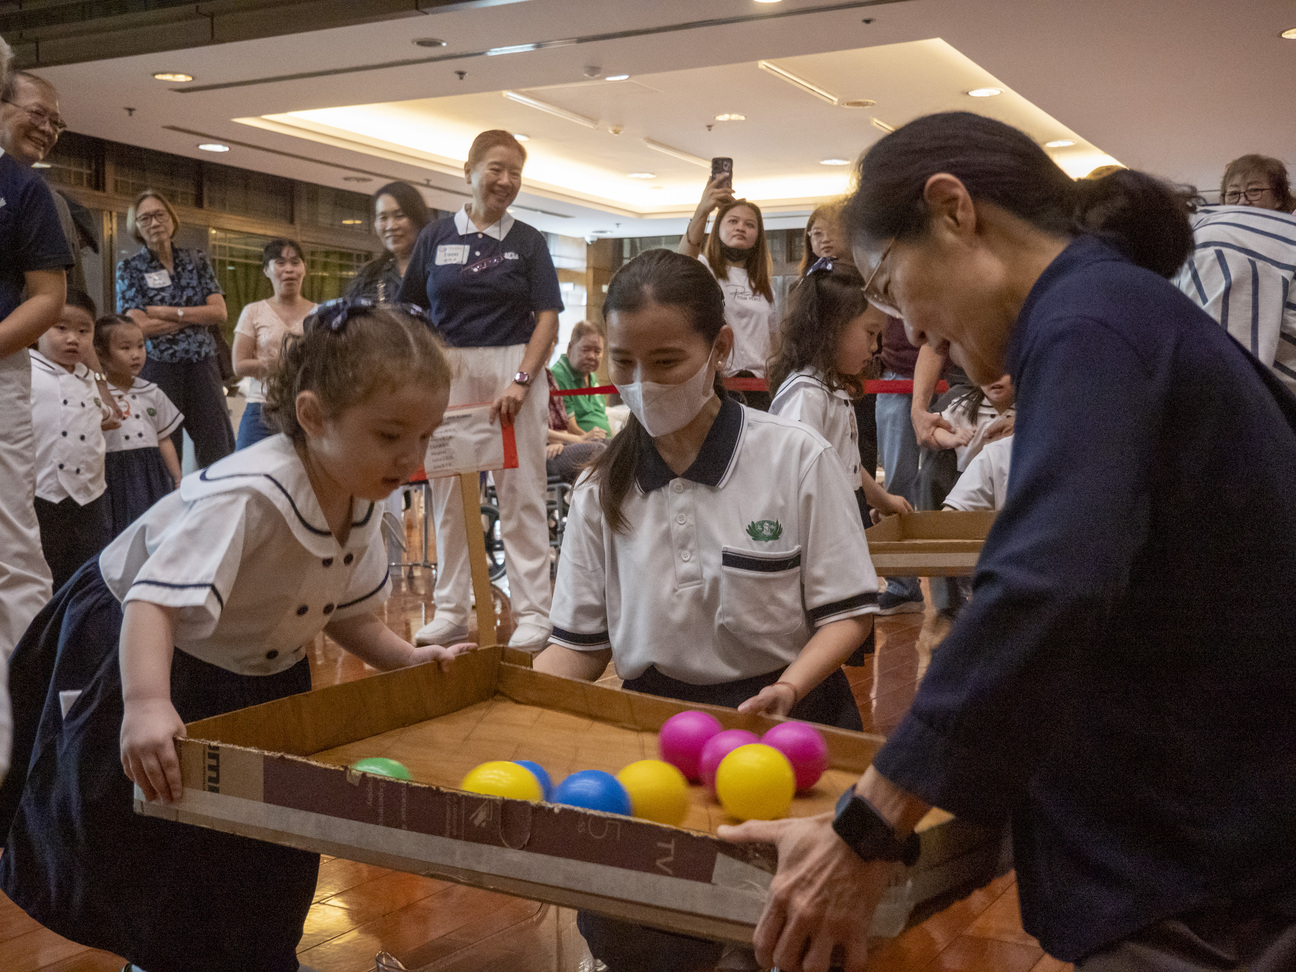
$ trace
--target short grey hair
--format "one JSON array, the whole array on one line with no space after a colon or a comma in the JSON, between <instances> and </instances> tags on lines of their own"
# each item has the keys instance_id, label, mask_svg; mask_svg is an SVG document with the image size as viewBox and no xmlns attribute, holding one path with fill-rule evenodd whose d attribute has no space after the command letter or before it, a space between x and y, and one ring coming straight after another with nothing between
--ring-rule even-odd
<instances>
[{"instance_id":1,"label":"short grey hair","mask_svg":"<svg viewBox=\"0 0 1296 972\"><path fill-rule=\"evenodd\" d=\"M0 36L0 87L7 86L12 65L13 54L10 45Z\"/></svg>"}]
</instances>

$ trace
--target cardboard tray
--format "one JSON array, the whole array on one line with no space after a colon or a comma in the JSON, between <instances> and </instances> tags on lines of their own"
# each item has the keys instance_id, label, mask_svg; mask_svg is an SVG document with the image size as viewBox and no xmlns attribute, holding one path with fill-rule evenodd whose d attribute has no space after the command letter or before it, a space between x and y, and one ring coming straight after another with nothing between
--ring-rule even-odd
<instances>
[{"instance_id":1,"label":"cardboard tray","mask_svg":"<svg viewBox=\"0 0 1296 972\"><path fill-rule=\"evenodd\" d=\"M571 907L583 908L681 933L749 943L776 864L772 846L727 844L710 834L725 816L696 786L686 829L564 806L479 796L452 789L469 766L488 759L537 758L556 778L576 768L616 769L633 759L655 756L655 733L668 717L687 708L708 709L727 727L761 731L778 721L718 707L697 706L547 675L501 661L501 649L491 646L461 657L447 674L434 664L381 674L192 723L178 742L185 793L170 807L145 802L136 790L137 812ZM996 873L1000 848L998 837L934 811L921 824L922 859L898 875L875 919L874 934L899 934L915 906ZM794 802L793 815L822 813L867 765L883 740L879 737L825 728L832 766L815 790ZM362 755L386 755L406 761L414 783L353 772L345 765Z\"/></svg>"},{"instance_id":2,"label":"cardboard tray","mask_svg":"<svg viewBox=\"0 0 1296 972\"><path fill-rule=\"evenodd\" d=\"M890 516L866 530L870 555L877 573L913 576L951 576L972 574L985 539L996 516L995 512L927 511Z\"/></svg>"}]
</instances>

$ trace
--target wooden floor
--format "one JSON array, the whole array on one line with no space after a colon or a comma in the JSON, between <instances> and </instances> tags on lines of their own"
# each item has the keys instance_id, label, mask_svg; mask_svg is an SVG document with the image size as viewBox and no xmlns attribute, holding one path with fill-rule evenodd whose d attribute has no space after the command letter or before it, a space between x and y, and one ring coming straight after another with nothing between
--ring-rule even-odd
<instances>
[{"instance_id":1,"label":"wooden floor","mask_svg":"<svg viewBox=\"0 0 1296 972\"><path fill-rule=\"evenodd\" d=\"M302 964L324 972L371 972L378 951L391 952L409 968L451 972L577 972L583 948L571 925L570 912L450 883L345 860L325 858L299 953ZM1072 968L1045 955L1036 941L1022 930L1014 879L1010 873L892 940L877 942L868 968L872 972L1061 972ZM878 619L877 652L872 667L846 669L867 731L886 734L901 720L945 628L931 611ZM119 972L124 960L103 952L86 949L45 930L0 894L0 971L18 972ZM430 617L431 609L421 572L400 585L385 609L386 622L406 639ZM317 687L362 677L373 671L321 636L311 650L312 674ZM506 637L511 625L506 602L501 607L501 637Z\"/></svg>"}]
</instances>

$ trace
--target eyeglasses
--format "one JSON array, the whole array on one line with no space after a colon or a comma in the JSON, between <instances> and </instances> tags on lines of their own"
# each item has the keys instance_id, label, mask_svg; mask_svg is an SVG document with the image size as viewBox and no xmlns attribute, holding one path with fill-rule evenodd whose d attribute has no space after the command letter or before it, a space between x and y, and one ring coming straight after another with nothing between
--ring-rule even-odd
<instances>
[{"instance_id":1,"label":"eyeglasses","mask_svg":"<svg viewBox=\"0 0 1296 972\"><path fill-rule=\"evenodd\" d=\"M1232 190L1228 191L1223 194L1223 200L1225 204L1238 204L1244 197L1248 203L1258 202L1262 197L1264 193L1274 191L1270 185L1265 187L1255 187L1244 190Z\"/></svg>"},{"instance_id":2,"label":"eyeglasses","mask_svg":"<svg viewBox=\"0 0 1296 972\"><path fill-rule=\"evenodd\" d=\"M322 328L334 333L341 333L352 318L360 316L380 307L384 307L397 310L421 322L437 333L437 328L424 309L411 303L381 303L365 298L339 298L322 303L305 320L303 326L304 333Z\"/></svg>"},{"instance_id":3,"label":"eyeglasses","mask_svg":"<svg viewBox=\"0 0 1296 972\"><path fill-rule=\"evenodd\" d=\"M903 316L890 300L874 287L873 283L898 237L893 237L883 250L876 266L865 281L863 289L865 296L871 304L890 316L899 318Z\"/></svg>"},{"instance_id":4,"label":"eyeglasses","mask_svg":"<svg viewBox=\"0 0 1296 972\"><path fill-rule=\"evenodd\" d=\"M144 226L156 223L160 224L169 220L169 214L164 211L157 211L140 214L137 214L135 222L138 225Z\"/></svg>"},{"instance_id":5,"label":"eyeglasses","mask_svg":"<svg viewBox=\"0 0 1296 972\"><path fill-rule=\"evenodd\" d=\"M66 131L68 126L62 121L61 117L52 114L42 108L30 108L16 103L8 99L0 99L6 103L17 107L27 113L32 123L39 128L47 127L52 131L56 138Z\"/></svg>"}]
</instances>

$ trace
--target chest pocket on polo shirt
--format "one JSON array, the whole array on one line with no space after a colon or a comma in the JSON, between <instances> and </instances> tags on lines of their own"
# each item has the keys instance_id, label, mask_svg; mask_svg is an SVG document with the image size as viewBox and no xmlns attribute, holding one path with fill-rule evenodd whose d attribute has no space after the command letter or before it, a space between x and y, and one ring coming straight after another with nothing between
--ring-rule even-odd
<instances>
[{"instance_id":1,"label":"chest pocket on polo shirt","mask_svg":"<svg viewBox=\"0 0 1296 972\"><path fill-rule=\"evenodd\" d=\"M722 547L719 619L724 626L739 636L769 637L791 634L804 624L805 618L801 587L801 549L799 545L787 550L756 551L746 548Z\"/></svg>"}]
</instances>

